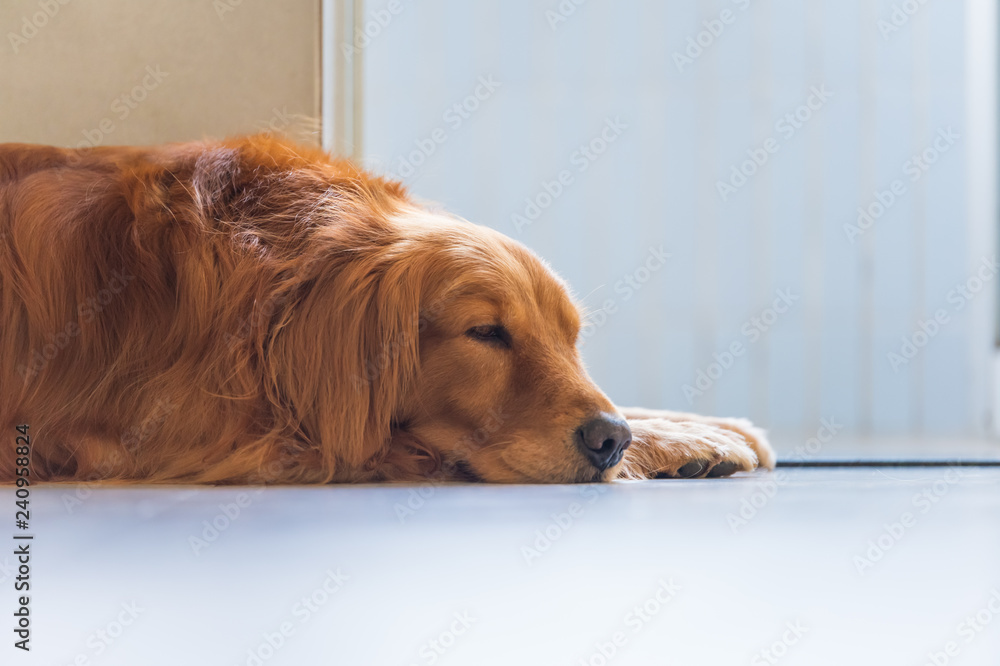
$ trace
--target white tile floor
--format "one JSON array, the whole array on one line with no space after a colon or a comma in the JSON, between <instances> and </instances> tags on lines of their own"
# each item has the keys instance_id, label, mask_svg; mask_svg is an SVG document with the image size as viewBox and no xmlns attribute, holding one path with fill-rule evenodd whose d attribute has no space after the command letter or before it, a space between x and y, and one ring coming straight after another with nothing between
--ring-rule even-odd
<instances>
[{"instance_id":1,"label":"white tile floor","mask_svg":"<svg viewBox=\"0 0 1000 666\"><path fill-rule=\"evenodd\" d=\"M34 489L33 651L14 654L10 629L4 628L3 664L211 665L512 664L809 664L900 664L951 663L969 666L1000 663L1000 469L886 469L802 469L723 480L661 481L605 486L330 487L265 489L94 489L69 486ZM13 594L9 555L0 557L0 608L11 625ZM0 501L12 508L13 492L3 488Z\"/></svg>"}]
</instances>

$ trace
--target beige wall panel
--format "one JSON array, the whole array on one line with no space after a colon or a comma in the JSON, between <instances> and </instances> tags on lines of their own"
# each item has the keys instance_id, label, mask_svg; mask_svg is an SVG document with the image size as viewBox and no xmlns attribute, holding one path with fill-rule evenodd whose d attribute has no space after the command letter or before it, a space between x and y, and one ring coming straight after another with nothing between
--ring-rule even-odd
<instances>
[{"instance_id":1,"label":"beige wall panel","mask_svg":"<svg viewBox=\"0 0 1000 666\"><path fill-rule=\"evenodd\" d=\"M319 144L320 88L320 0L176 0L168 2L149 0L36 0L2 0L0 10L0 142L20 141L68 146L158 143L257 131L271 126Z\"/></svg>"}]
</instances>

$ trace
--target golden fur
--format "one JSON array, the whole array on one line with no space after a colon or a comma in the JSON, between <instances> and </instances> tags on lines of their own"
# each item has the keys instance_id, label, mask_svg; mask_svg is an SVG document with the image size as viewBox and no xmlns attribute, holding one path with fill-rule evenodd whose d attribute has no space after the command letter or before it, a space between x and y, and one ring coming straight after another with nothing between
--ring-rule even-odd
<instances>
[{"instance_id":1,"label":"golden fur","mask_svg":"<svg viewBox=\"0 0 1000 666\"><path fill-rule=\"evenodd\" d=\"M32 441L31 473L36 480L101 480L208 483L298 483L472 479L503 482L569 482L684 474L725 474L774 464L764 435L746 422L640 410L618 410L588 378L576 348L581 319L563 283L530 251L497 232L420 208L401 187L318 151L265 135L217 142L73 150L15 144L0 146L0 434L13 441L15 425L29 424ZM600 472L576 450L573 433L584 420L600 413L629 417L633 441L621 463ZM509 348L469 337L468 330L499 323L510 333ZM12 445L0 457L0 482L15 478Z\"/></svg>"}]
</instances>

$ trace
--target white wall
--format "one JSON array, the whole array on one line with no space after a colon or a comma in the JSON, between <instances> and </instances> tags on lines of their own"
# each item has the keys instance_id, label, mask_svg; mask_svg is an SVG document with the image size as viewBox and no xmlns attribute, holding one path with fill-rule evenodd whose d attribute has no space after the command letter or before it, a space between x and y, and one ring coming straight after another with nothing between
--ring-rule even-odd
<instances>
[{"instance_id":1,"label":"white wall","mask_svg":"<svg viewBox=\"0 0 1000 666\"><path fill-rule=\"evenodd\" d=\"M981 179L994 172L995 138L989 112L995 90L994 61L995 11L979 0L924 3L893 32L881 34L879 20L892 21L892 3L857 0L715 0L590 0L581 4L519 0L369 0L363 10L373 37L356 41L364 58L364 152L370 165L402 175L415 193L522 240L548 259L592 310L613 307L595 326L583 349L595 377L617 402L750 416L775 429L812 431L821 417L834 417L857 432L973 434L987 426L996 277L961 311L948 292L995 252L993 187ZM950 319L915 357L895 372L887 356L941 308ZM745 184L723 201L716 185L770 137L778 148ZM746 349L703 395L688 401L683 388L735 341ZM905 190L871 228L851 242L843 229L898 179ZM531 225L518 229L511 218L565 169L573 179ZM903 165L949 127L960 138L914 182ZM782 288L800 299L755 342L741 331L765 312ZM679 70L674 55L724 10L729 21L701 54ZM583 171L577 149L600 135L608 119L618 119L628 127ZM635 292L620 282L662 245L673 256ZM833 94L792 134L777 122L808 100L814 87ZM476 92L480 76L500 83L492 93L482 86L467 119L447 111ZM404 164L420 143L435 150L411 174ZM577 7L565 20L552 24L559 7Z\"/></svg>"}]
</instances>

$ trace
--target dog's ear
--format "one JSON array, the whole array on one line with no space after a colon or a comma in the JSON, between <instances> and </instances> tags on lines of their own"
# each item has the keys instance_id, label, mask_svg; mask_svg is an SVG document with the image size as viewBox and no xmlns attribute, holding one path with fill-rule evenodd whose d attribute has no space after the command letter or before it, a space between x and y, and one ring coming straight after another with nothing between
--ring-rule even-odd
<instances>
[{"instance_id":1,"label":"dog's ear","mask_svg":"<svg viewBox=\"0 0 1000 666\"><path fill-rule=\"evenodd\" d=\"M381 454L391 438L392 417L413 385L419 362L419 319L423 270L415 257L400 258L393 248L383 248L355 254L348 259L328 265L303 287L301 294L276 324L268 358L275 387L299 423L302 437L321 452L327 478L332 480L341 464L357 469Z\"/></svg>"}]
</instances>

